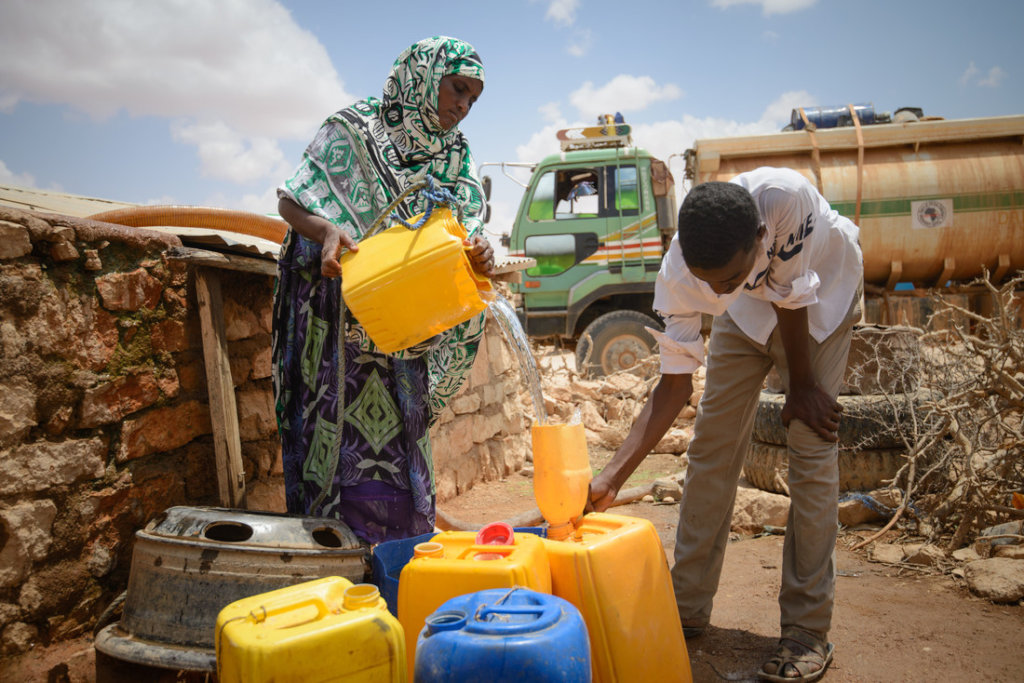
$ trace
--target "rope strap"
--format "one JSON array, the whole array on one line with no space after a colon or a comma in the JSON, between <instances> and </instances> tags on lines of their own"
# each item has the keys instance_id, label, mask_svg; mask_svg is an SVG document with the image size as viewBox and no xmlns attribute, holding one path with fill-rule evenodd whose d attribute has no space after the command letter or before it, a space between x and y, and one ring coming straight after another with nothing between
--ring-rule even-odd
<instances>
[{"instance_id":1,"label":"rope strap","mask_svg":"<svg viewBox=\"0 0 1024 683\"><path fill-rule=\"evenodd\" d=\"M414 182L399 195L378 217L371 225L364 238L370 237L383 228L385 219L389 217L395 222L411 230L416 230L423 226L431 216L436 205L444 205L455 208L457 212L457 220L461 224L464 218L463 205L449 189L440 186L436 180L430 175L424 175L422 180ZM417 190L427 199L427 208L420 219L414 224L407 223L396 211L397 207L408 195Z\"/></svg>"},{"instance_id":2,"label":"rope strap","mask_svg":"<svg viewBox=\"0 0 1024 683\"><path fill-rule=\"evenodd\" d=\"M820 153L817 139L815 135L816 126L807 118L804 108L800 107L798 111L808 134L812 147L812 168L816 181L817 188L820 194L824 194L821 174Z\"/></svg>"},{"instance_id":3,"label":"rope strap","mask_svg":"<svg viewBox=\"0 0 1024 683\"><path fill-rule=\"evenodd\" d=\"M862 201L864 166L864 144L863 135L859 118L853 104L848 104L848 109L851 115L853 123L855 127L858 146L857 177L856 203L854 224L860 225L860 217Z\"/></svg>"}]
</instances>

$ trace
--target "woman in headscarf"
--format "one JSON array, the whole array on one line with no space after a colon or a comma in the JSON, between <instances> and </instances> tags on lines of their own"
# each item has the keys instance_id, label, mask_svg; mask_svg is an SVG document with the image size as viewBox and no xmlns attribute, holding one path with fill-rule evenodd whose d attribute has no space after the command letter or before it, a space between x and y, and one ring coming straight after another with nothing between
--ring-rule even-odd
<instances>
[{"instance_id":1,"label":"woman in headscarf","mask_svg":"<svg viewBox=\"0 0 1024 683\"><path fill-rule=\"evenodd\" d=\"M402 538L432 531L435 520L435 495L429 428L470 369L483 331L483 314L413 347L389 356L379 352L355 318L347 316L343 361L339 363L340 266L337 260L342 248L358 250L358 242L383 210L427 173L462 203L472 266L485 276L493 273L493 250L478 233L482 226L483 194L468 143L457 127L482 91L485 73L478 55L470 44L448 37L432 37L412 45L397 58L384 86L383 97L363 99L329 117L306 150L297 171L278 190L280 215L292 226L282 246L273 317L273 376L289 513L343 519L365 543ZM414 191L396 209L405 220L427 208L427 200ZM338 415L338 374L344 367L343 415Z\"/></svg>"}]
</instances>

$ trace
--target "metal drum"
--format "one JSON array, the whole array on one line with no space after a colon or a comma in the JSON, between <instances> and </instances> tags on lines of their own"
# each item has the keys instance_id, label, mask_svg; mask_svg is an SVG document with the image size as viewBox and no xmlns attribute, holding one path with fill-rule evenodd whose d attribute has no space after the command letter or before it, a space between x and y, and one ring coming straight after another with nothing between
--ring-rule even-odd
<instances>
[{"instance_id":1,"label":"metal drum","mask_svg":"<svg viewBox=\"0 0 1024 683\"><path fill-rule=\"evenodd\" d=\"M207 507L171 507L137 533L121 621L106 627L97 634L94 647L106 656L138 664L177 670L216 671L214 637L217 614L228 604L247 597L323 577L340 576L355 583L363 581L368 569L368 551L345 524L337 520L282 514Z\"/></svg>"}]
</instances>

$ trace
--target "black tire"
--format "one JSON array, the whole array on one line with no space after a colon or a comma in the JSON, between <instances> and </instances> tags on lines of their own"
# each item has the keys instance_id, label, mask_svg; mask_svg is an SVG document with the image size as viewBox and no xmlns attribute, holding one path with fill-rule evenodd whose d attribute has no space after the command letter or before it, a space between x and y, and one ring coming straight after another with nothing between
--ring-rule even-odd
<instances>
[{"instance_id":1,"label":"black tire","mask_svg":"<svg viewBox=\"0 0 1024 683\"><path fill-rule=\"evenodd\" d=\"M900 449L883 449L858 451L840 449L838 457L840 491L865 491L882 487L893 478L904 461L904 452ZM743 474L750 484L761 490L788 495L788 452L786 446L752 442L744 463Z\"/></svg>"},{"instance_id":2,"label":"black tire","mask_svg":"<svg viewBox=\"0 0 1024 683\"><path fill-rule=\"evenodd\" d=\"M646 331L645 326L661 331L662 327L654 318L634 310L620 310L601 315L586 327L577 344L576 354L577 368L582 376L602 376L633 367L639 361L655 352L656 344L652 336ZM585 368L583 360L590 356Z\"/></svg>"},{"instance_id":3,"label":"black tire","mask_svg":"<svg viewBox=\"0 0 1024 683\"><path fill-rule=\"evenodd\" d=\"M837 400L843 407L839 428L839 442L841 447L864 449L879 449L902 448L904 444L896 429L886 428L897 424L897 413L900 421L906 422L907 418L903 409L896 409L893 404L904 404L909 398L915 407L920 409L924 401L930 398L930 393L919 390L912 395L896 394L888 398L880 394L858 395L840 395ZM786 446L787 441L787 430L780 419L786 395L762 392L754 422L752 439L757 442Z\"/></svg>"}]
</instances>

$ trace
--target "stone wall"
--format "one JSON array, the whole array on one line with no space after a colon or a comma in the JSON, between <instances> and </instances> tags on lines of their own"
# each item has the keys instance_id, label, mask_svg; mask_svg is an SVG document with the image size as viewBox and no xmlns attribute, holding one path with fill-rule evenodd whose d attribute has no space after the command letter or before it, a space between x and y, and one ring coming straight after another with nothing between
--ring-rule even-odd
<instances>
[{"instance_id":1,"label":"stone wall","mask_svg":"<svg viewBox=\"0 0 1024 683\"><path fill-rule=\"evenodd\" d=\"M0 207L0 655L84 633L127 583L134 533L161 511L173 505L218 505L218 487L193 267L166 257L165 250L181 244L178 238L157 232ZM499 478L520 468L526 456L526 420L514 399L521 388L518 368L490 320L480 356L465 387L437 422L433 441L438 498L443 501L479 481ZM237 407L248 509L284 511L279 442L273 410L270 351L272 277L222 270L225 326Z\"/></svg>"}]
</instances>

